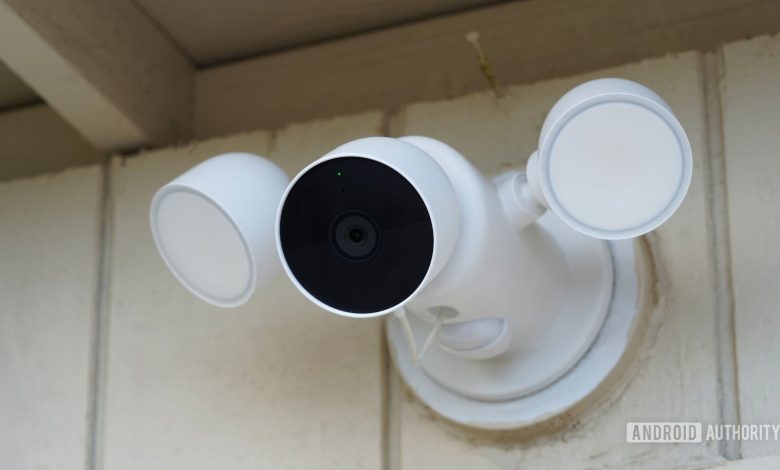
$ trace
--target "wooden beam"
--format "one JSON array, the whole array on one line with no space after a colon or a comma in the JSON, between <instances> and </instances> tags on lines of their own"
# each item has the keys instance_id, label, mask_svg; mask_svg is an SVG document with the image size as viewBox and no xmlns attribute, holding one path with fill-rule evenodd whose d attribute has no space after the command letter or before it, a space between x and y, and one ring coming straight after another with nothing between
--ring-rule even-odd
<instances>
[{"instance_id":1,"label":"wooden beam","mask_svg":"<svg viewBox=\"0 0 780 470\"><path fill-rule=\"evenodd\" d=\"M0 180L23 177L70 167L99 162L104 158L104 154L96 149L54 111L48 105L38 104L0 113Z\"/></svg>"},{"instance_id":2,"label":"wooden beam","mask_svg":"<svg viewBox=\"0 0 780 470\"><path fill-rule=\"evenodd\" d=\"M5 109L28 105L41 102L41 100L32 89L28 86L0 61L0 111Z\"/></svg>"},{"instance_id":3,"label":"wooden beam","mask_svg":"<svg viewBox=\"0 0 780 470\"><path fill-rule=\"evenodd\" d=\"M96 146L105 151L119 151L169 143L190 136L191 93L194 70L189 62L131 1L127 0L0 0L0 58L58 112Z\"/></svg>"},{"instance_id":4,"label":"wooden beam","mask_svg":"<svg viewBox=\"0 0 780 470\"><path fill-rule=\"evenodd\" d=\"M208 69L198 73L195 82L194 136L205 137L259 128L272 128L293 121L373 109L394 110L408 102L441 99L487 88L487 81L480 71L474 51L464 38L467 31L478 30L482 48L501 85L524 83L606 67L677 51L713 48L719 43L780 30L780 2L772 0L527 0L507 3L405 25Z\"/></svg>"}]
</instances>

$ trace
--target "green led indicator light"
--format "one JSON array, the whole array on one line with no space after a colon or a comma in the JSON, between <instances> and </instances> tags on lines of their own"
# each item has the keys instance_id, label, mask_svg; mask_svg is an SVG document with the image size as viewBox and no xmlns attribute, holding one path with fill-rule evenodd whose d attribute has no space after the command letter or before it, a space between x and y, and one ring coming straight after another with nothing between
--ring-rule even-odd
<instances>
[{"instance_id":1,"label":"green led indicator light","mask_svg":"<svg viewBox=\"0 0 780 470\"><path fill-rule=\"evenodd\" d=\"M337 176L342 176L342 172L341 171L337 171Z\"/></svg>"}]
</instances>

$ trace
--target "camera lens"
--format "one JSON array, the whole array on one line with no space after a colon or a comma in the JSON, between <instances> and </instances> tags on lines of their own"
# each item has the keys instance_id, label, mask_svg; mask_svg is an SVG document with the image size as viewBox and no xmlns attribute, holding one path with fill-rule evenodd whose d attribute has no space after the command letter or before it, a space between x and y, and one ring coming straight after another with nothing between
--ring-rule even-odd
<instances>
[{"instance_id":1,"label":"camera lens","mask_svg":"<svg viewBox=\"0 0 780 470\"><path fill-rule=\"evenodd\" d=\"M358 228L354 228L350 230L348 237L353 244L358 245L362 243L365 237L365 233L362 229Z\"/></svg>"},{"instance_id":2,"label":"camera lens","mask_svg":"<svg viewBox=\"0 0 780 470\"><path fill-rule=\"evenodd\" d=\"M434 244L433 227L427 207L418 192L404 176L389 166L368 158L347 156L326 160L308 169L290 188L283 204L280 216L279 234L282 254L291 274L303 289L320 302L337 309L352 313L374 313L393 307L411 296L422 283L432 261Z\"/></svg>"},{"instance_id":3,"label":"camera lens","mask_svg":"<svg viewBox=\"0 0 780 470\"><path fill-rule=\"evenodd\" d=\"M331 231L331 243L341 255L351 261L359 262L368 260L376 253L379 245L379 231L375 223L368 215L357 212L348 212L336 218Z\"/></svg>"}]
</instances>

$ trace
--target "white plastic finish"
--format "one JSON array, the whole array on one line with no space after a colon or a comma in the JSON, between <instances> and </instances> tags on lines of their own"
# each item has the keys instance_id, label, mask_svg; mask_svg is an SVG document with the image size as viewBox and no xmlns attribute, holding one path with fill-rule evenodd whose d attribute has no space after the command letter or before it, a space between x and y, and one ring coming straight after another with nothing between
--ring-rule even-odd
<instances>
[{"instance_id":1,"label":"white plastic finish","mask_svg":"<svg viewBox=\"0 0 780 470\"><path fill-rule=\"evenodd\" d=\"M491 356L499 355L510 349L533 343L550 324L562 301L566 288L567 270L566 261L560 248L551 235L534 223L519 232L507 216L495 185L485 177L464 157L446 144L426 137L410 136L401 139L422 149L441 165L455 189L456 201L460 210L460 224L458 228L457 243L447 264L422 292L409 302L406 308L427 323L433 323L435 309L444 306L457 310L457 316L446 319L444 325L460 322L496 317L506 319L511 337L510 347L501 349L497 345Z\"/></svg>"},{"instance_id":2,"label":"white plastic finish","mask_svg":"<svg viewBox=\"0 0 780 470\"><path fill-rule=\"evenodd\" d=\"M415 367L410 360L397 320L393 318L388 318L386 332L391 351L391 355L404 381L413 393L440 415L454 422L470 427L498 430L515 429L540 423L566 412L595 392L611 373L628 348L635 334L642 308L641 303L650 280L643 277L643 266L647 261L641 245L630 240L608 242L614 263L614 282L608 312L594 341L578 362L555 381L543 388L518 398L488 401L471 398L458 393L434 380L425 368ZM414 330L422 335L429 329L428 325L412 316Z\"/></svg>"},{"instance_id":3,"label":"white plastic finish","mask_svg":"<svg viewBox=\"0 0 780 470\"><path fill-rule=\"evenodd\" d=\"M209 303L222 307L235 307L247 302L258 284L263 284L280 272L280 264L275 245L274 222L279 203L289 178L278 166L264 158L246 153L229 153L206 160L162 187L153 198L150 211L150 221L153 238L163 260L178 280L195 295Z\"/></svg>"},{"instance_id":4,"label":"white plastic finish","mask_svg":"<svg viewBox=\"0 0 780 470\"><path fill-rule=\"evenodd\" d=\"M511 346L512 338L508 322L504 319L494 318L480 319L446 325L440 329L437 335L437 344L442 351L463 359L475 360L492 358L504 353Z\"/></svg>"},{"instance_id":5,"label":"white plastic finish","mask_svg":"<svg viewBox=\"0 0 780 470\"><path fill-rule=\"evenodd\" d=\"M361 157L377 161L390 167L406 178L419 194L426 206L432 223L434 239L431 264L423 280L415 291L409 297L398 304L387 309L375 312L358 314L334 308L322 302L306 290L297 280L287 265L281 246L281 240L277 237L277 249L285 271L297 289L318 306L333 313L349 317L366 318L385 315L403 306L425 288L435 278L448 263L458 238L460 219L459 207L456 201L456 193L447 175L435 160L421 149L399 139L380 137L367 137L347 143L335 149L306 167L293 180L283 195L282 204L296 181L313 167L331 159L343 157ZM277 216L275 233L279 234L280 210ZM387 198L392 198L393 194L388 194Z\"/></svg>"},{"instance_id":6,"label":"white plastic finish","mask_svg":"<svg viewBox=\"0 0 780 470\"><path fill-rule=\"evenodd\" d=\"M536 197L526 178L526 174L518 172L512 172L502 175L499 179L495 181L503 207L509 220L515 227L519 231L532 223L546 212L546 207Z\"/></svg>"},{"instance_id":7,"label":"white plastic finish","mask_svg":"<svg viewBox=\"0 0 780 470\"><path fill-rule=\"evenodd\" d=\"M607 310L612 287L612 263L606 242L580 234L549 213L532 224L541 210L526 203L531 194L521 192L522 187L528 190L523 173L509 172L490 182L453 149L440 142L424 137L402 138L420 147L440 163L455 187L461 214L461 232L449 263L431 285L405 306L419 337L426 337L438 307L446 307L459 313L445 320L437 342L422 359L421 368L435 381L452 392L478 400L508 400L531 393L550 384L566 372L580 359L598 333ZM506 328L494 327L486 321L502 319Z\"/></svg>"},{"instance_id":8,"label":"white plastic finish","mask_svg":"<svg viewBox=\"0 0 780 470\"><path fill-rule=\"evenodd\" d=\"M543 207L549 207L540 184L538 151L534 151L527 161L526 170L526 180L531 194Z\"/></svg>"},{"instance_id":9,"label":"white plastic finish","mask_svg":"<svg viewBox=\"0 0 780 470\"><path fill-rule=\"evenodd\" d=\"M556 282L565 288L555 310L544 310L532 296L518 301L512 316L521 316L527 313L550 318L549 325L535 337L517 341L522 335L512 332L516 342L500 354L489 356L483 354L480 361L474 361L471 355L455 354L445 348L432 347L421 363L422 368L435 382L460 395L485 401L508 400L531 394L545 387L565 374L578 361L591 345L601 327L607 311L613 284L612 261L607 242L582 235L561 222L554 214L549 213L537 221L541 230L547 232L561 248L566 261L567 273ZM412 323L422 333L431 328L423 322ZM411 304L406 310L415 314ZM517 279L518 288L525 279Z\"/></svg>"},{"instance_id":10,"label":"white plastic finish","mask_svg":"<svg viewBox=\"0 0 780 470\"><path fill-rule=\"evenodd\" d=\"M691 148L683 128L667 104L656 94L640 84L623 79L607 78L583 83L565 94L553 107L545 120L540 137L538 157L529 160L528 175L532 189L540 188L544 196L540 200L568 224L580 232L602 239L623 239L639 236L652 230L667 220L682 203L690 183L692 171Z\"/></svg>"},{"instance_id":11,"label":"white plastic finish","mask_svg":"<svg viewBox=\"0 0 780 470\"><path fill-rule=\"evenodd\" d=\"M580 85L562 97L551 110L543 126L537 151L529 159L526 173L508 172L490 181L454 149L434 139L417 136L399 138L370 137L343 144L304 169L290 184L279 168L264 159L246 154L225 154L202 163L158 191L151 207L152 232L161 255L178 279L195 294L213 304L228 307L245 303L257 284L274 275L280 263L297 289L321 308L346 317L373 317L404 309L414 338L427 338L435 323L437 333L417 368L395 315L389 317L387 333L395 363L412 390L438 413L463 425L506 430L540 422L573 408L604 381L628 347L643 291L635 265L644 263L637 244L623 239L639 236L661 225L680 206L692 178L691 148L679 121L660 97L640 84L620 79L600 79ZM404 176L421 196L431 217L435 250L427 274L413 294L389 309L368 314L340 311L322 303L299 284L285 262L278 234L282 203L296 180L314 166L338 157L361 157L381 162Z\"/></svg>"}]
</instances>

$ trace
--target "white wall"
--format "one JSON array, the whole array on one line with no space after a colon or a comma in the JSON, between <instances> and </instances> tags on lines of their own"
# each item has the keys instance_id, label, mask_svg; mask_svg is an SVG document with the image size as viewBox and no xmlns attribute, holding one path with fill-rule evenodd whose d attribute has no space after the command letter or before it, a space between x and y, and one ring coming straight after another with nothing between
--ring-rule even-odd
<instances>
[{"instance_id":1,"label":"white wall","mask_svg":"<svg viewBox=\"0 0 780 470\"><path fill-rule=\"evenodd\" d=\"M739 411L743 423L780 423L777 364L780 359L780 255L775 243L780 237L780 37L764 37L728 45L714 54L686 53L568 78L509 88L500 100L485 92L436 103L414 103L392 113L371 113L296 124L112 160L105 192L98 166L0 184L0 469L87 468L91 461L106 469L379 468L383 465L406 468L651 468L717 464L727 456L757 457L780 454L780 442L752 442L730 447L716 444L629 445L624 442L626 421L701 421L714 424ZM195 163L221 151L244 150L270 156L292 174L327 150L356 136L422 134L448 141L488 174L521 166L534 148L545 113L558 97L575 83L598 76L620 76L644 82L668 101L688 131L694 151L695 175L688 198L673 219L649 237L658 273L657 298L636 356L614 388L583 414L566 418L560 431L548 434L474 432L444 422L408 393L388 363L380 320L347 320L320 311L298 295L284 277L258 293L248 305L228 312L212 308L190 296L170 275L155 252L148 230L147 207L155 188ZM108 201L110 211L100 212L100 201Z\"/></svg>"}]
</instances>

